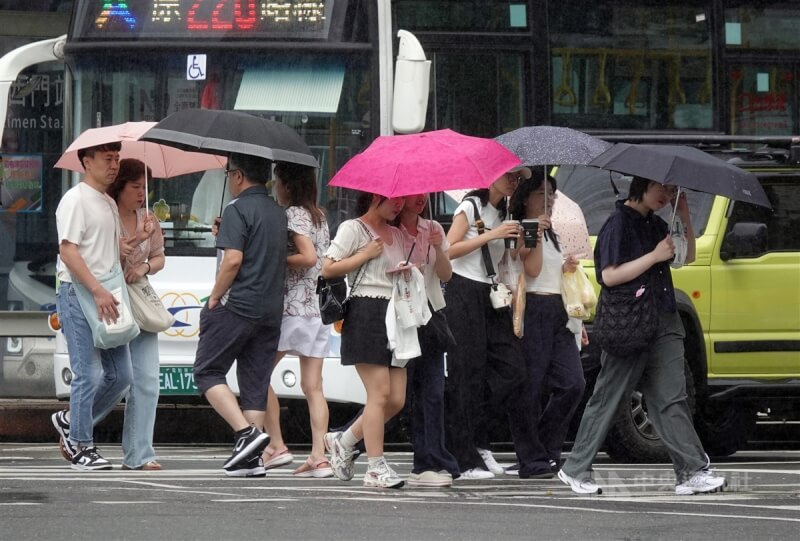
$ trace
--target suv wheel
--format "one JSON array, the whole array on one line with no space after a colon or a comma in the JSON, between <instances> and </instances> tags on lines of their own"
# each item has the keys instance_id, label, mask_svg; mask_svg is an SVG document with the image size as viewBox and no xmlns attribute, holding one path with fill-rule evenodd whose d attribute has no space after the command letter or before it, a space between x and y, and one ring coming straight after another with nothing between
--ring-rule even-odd
<instances>
[{"instance_id":1,"label":"suv wheel","mask_svg":"<svg viewBox=\"0 0 800 541\"><path fill-rule=\"evenodd\" d=\"M647 413L646 400L637 388L631 391L631 400L621 403L606 439L606 451L614 462L631 463L669 462L670 458ZM695 404L695 391L693 375L689 366L686 362L684 368L687 393L690 410L694 412Z\"/></svg>"},{"instance_id":2,"label":"suv wheel","mask_svg":"<svg viewBox=\"0 0 800 541\"><path fill-rule=\"evenodd\" d=\"M754 431L757 420L756 408L746 404L736 404L730 401L724 402L712 402L699 409L695 417L695 425L705 449L710 456L728 456L734 453L745 445Z\"/></svg>"}]
</instances>

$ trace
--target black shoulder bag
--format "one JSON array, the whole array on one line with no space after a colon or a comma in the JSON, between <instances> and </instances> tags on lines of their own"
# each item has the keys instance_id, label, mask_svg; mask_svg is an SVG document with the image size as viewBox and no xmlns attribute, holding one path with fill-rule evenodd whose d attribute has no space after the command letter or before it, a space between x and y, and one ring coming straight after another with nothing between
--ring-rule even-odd
<instances>
[{"instance_id":1,"label":"black shoulder bag","mask_svg":"<svg viewBox=\"0 0 800 541\"><path fill-rule=\"evenodd\" d=\"M348 294L346 281L344 276L333 278L327 280L320 275L317 280L316 292L318 295L320 315L323 324L331 324L344 319L346 313ZM351 292L354 290L363 274L367 262L358 269ZM364 224L359 220L358 221L370 239L372 238Z\"/></svg>"},{"instance_id":2,"label":"black shoulder bag","mask_svg":"<svg viewBox=\"0 0 800 541\"><path fill-rule=\"evenodd\" d=\"M615 357L627 357L637 354L651 345L657 331L659 316L655 293L648 280L637 289L623 288L602 288L597 307L593 327L593 338L601 348Z\"/></svg>"}]
</instances>

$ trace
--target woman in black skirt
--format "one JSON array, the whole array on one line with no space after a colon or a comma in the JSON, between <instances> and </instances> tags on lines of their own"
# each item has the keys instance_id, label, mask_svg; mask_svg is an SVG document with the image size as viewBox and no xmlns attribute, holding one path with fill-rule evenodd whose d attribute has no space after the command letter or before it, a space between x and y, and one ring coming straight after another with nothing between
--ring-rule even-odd
<instances>
[{"instance_id":1,"label":"woman in black skirt","mask_svg":"<svg viewBox=\"0 0 800 541\"><path fill-rule=\"evenodd\" d=\"M354 447L363 437L369 461L369 467L364 478L364 487L396 488L402 486L403 482L385 460L383 455L384 423L403 409L406 387L406 369L391 366L392 353L387 346L388 341L385 319L393 289L392 278L385 273L404 261L404 239L401 231L390 225L403 208L404 198L391 199L363 192L358 199L357 210L361 218L342 222L324 258L322 276L327 279L346 275L351 288L346 317L342 329L341 359L342 365L354 365L367 391L367 401L362 415L345 432L332 432L325 435L325 445L331 456L331 465L337 478L345 481L353 478Z\"/></svg>"}]
</instances>

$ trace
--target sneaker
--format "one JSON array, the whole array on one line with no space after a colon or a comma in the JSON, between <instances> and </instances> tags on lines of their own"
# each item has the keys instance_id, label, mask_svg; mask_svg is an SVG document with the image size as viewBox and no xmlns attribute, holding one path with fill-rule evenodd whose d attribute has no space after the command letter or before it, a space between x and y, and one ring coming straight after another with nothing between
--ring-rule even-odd
<instances>
[{"instance_id":1,"label":"sneaker","mask_svg":"<svg viewBox=\"0 0 800 541\"><path fill-rule=\"evenodd\" d=\"M421 473L411 473L408 478L407 483L409 487L450 487L453 483L453 479L450 473L443 471L425 471Z\"/></svg>"},{"instance_id":2,"label":"sneaker","mask_svg":"<svg viewBox=\"0 0 800 541\"><path fill-rule=\"evenodd\" d=\"M475 480L490 479L495 477L495 474L489 471L485 470L481 468L474 468L461 472L460 479L471 480Z\"/></svg>"},{"instance_id":3,"label":"sneaker","mask_svg":"<svg viewBox=\"0 0 800 541\"><path fill-rule=\"evenodd\" d=\"M264 468L268 470L282 466L290 463L294 460L293 456L285 446L284 449L280 451L276 451L267 447L264 451L262 457L264 460Z\"/></svg>"},{"instance_id":4,"label":"sneaker","mask_svg":"<svg viewBox=\"0 0 800 541\"><path fill-rule=\"evenodd\" d=\"M557 460L553 459L549 460L549 466L551 470L551 471L554 475L558 472L560 468L559 464Z\"/></svg>"},{"instance_id":5,"label":"sneaker","mask_svg":"<svg viewBox=\"0 0 800 541\"><path fill-rule=\"evenodd\" d=\"M77 450L73 444L69 441L70 429L70 423L67 418L67 409L53 413L51 419L53 425L59 434L60 436L59 448L62 455L65 459L71 462L77 453Z\"/></svg>"},{"instance_id":6,"label":"sneaker","mask_svg":"<svg viewBox=\"0 0 800 541\"><path fill-rule=\"evenodd\" d=\"M504 472L506 475L517 476L519 475L519 469L520 467L518 463L516 463L512 465L505 468Z\"/></svg>"},{"instance_id":7,"label":"sneaker","mask_svg":"<svg viewBox=\"0 0 800 541\"><path fill-rule=\"evenodd\" d=\"M719 491L723 491L726 484L726 478L714 476L701 469L693 475L690 479L680 484L676 485L675 491L676 495L689 495L701 493L711 493Z\"/></svg>"},{"instance_id":8,"label":"sneaker","mask_svg":"<svg viewBox=\"0 0 800 541\"><path fill-rule=\"evenodd\" d=\"M478 452L482 459L485 465L487 470L496 475L504 474L504 469L495 460L491 451L486 449L482 449L478 448Z\"/></svg>"},{"instance_id":9,"label":"sneaker","mask_svg":"<svg viewBox=\"0 0 800 541\"><path fill-rule=\"evenodd\" d=\"M330 462L334 474L339 480L346 481L350 481L354 475L354 466L355 454L353 450L346 449L341 443L342 432L330 432L325 434L324 438L324 442L326 449L330 455Z\"/></svg>"},{"instance_id":10,"label":"sneaker","mask_svg":"<svg viewBox=\"0 0 800 541\"><path fill-rule=\"evenodd\" d=\"M574 493L581 494L602 494L602 489L590 478L581 480L570 476L562 469L558 471L558 477L562 482L570 487Z\"/></svg>"},{"instance_id":11,"label":"sneaker","mask_svg":"<svg viewBox=\"0 0 800 541\"><path fill-rule=\"evenodd\" d=\"M231 457L223 464L223 469L227 469L245 459L249 459L253 455L260 454L269 443L269 436L254 427L250 427L248 431L238 437L236 440Z\"/></svg>"},{"instance_id":12,"label":"sneaker","mask_svg":"<svg viewBox=\"0 0 800 541\"><path fill-rule=\"evenodd\" d=\"M77 470L82 470L86 471L95 470L111 470L112 466L109 461L100 456L95 447L87 447L76 454L72 460L71 468Z\"/></svg>"},{"instance_id":13,"label":"sneaker","mask_svg":"<svg viewBox=\"0 0 800 541\"><path fill-rule=\"evenodd\" d=\"M370 467L364 475L363 482L363 487L388 488L401 488L405 483L390 466L383 459L374 467Z\"/></svg>"},{"instance_id":14,"label":"sneaker","mask_svg":"<svg viewBox=\"0 0 800 541\"><path fill-rule=\"evenodd\" d=\"M250 457L224 469L227 476L236 477L262 477L266 476L266 470L260 453L257 453Z\"/></svg>"}]
</instances>

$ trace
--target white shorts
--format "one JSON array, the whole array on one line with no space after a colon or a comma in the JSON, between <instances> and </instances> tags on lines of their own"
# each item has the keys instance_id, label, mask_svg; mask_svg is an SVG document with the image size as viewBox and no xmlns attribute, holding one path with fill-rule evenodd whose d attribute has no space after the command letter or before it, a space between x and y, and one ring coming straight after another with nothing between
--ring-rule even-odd
<instances>
[{"instance_id":1,"label":"white shorts","mask_svg":"<svg viewBox=\"0 0 800 541\"><path fill-rule=\"evenodd\" d=\"M321 358L326 357L329 351L329 341L331 330L331 325L322 324L321 319L317 317L293 316L283 316L280 339L278 346L278 351L301 356Z\"/></svg>"}]
</instances>

